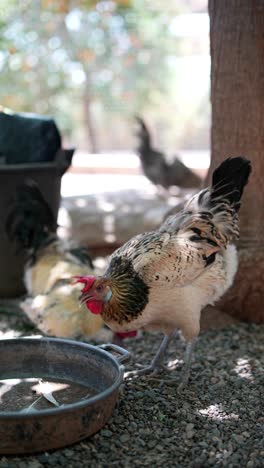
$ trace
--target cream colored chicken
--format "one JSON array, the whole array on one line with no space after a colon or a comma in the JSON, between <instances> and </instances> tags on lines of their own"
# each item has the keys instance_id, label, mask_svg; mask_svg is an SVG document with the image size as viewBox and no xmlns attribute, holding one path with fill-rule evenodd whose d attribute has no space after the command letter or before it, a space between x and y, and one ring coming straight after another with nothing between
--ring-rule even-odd
<instances>
[{"instance_id":1,"label":"cream colored chicken","mask_svg":"<svg viewBox=\"0 0 264 468\"><path fill-rule=\"evenodd\" d=\"M101 315L106 324L115 332L129 332L140 329L151 330L161 330L165 336L159 349L151 364L145 368L134 372L130 376L151 372L160 363L167 346L175 331L179 328L187 342L185 361L184 381L188 381L190 359L194 341L200 331L200 314L203 307L218 300L232 284L238 265L236 248L233 242L239 236L238 217L241 197L251 170L250 162L242 157L228 158L214 171L211 187L201 191L188 202L180 213L170 217L155 231L135 236L112 255L106 271L102 277L88 276L80 277L78 281L84 283L80 302L85 304L92 313Z\"/></svg>"},{"instance_id":2,"label":"cream colored chicken","mask_svg":"<svg viewBox=\"0 0 264 468\"><path fill-rule=\"evenodd\" d=\"M20 304L25 313L41 332L53 336L73 338L81 335L87 337L93 336L103 325L102 317L93 315L84 306L82 311L77 303L80 292L80 287L72 285L72 276L86 274L88 270L91 274L95 272L93 265L86 248L72 245L72 242L65 242L58 238L56 234L57 224L51 210L34 181L29 181L18 188L7 222L7 231L11 239L16 241L27 254L27 261L25 268L24 281L28 295L27 299Z\"/></svg>"}]
</instances>

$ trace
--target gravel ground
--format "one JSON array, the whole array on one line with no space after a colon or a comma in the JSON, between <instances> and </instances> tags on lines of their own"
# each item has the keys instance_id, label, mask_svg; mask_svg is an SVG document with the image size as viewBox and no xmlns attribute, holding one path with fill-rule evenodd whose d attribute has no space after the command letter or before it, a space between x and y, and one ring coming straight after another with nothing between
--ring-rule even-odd
<instances>
[{"instance_id":1,"label":"gravel ground","mask_svg":"<svg viewBox=\"0 0 264 468\"><path fill-rule=\"evenodd\" d=\"M223 329L209 330L201 334L197 344L193 362L190 382L187 388L179 394L177 391L180 375L184 345L179 336L171 345L167 358L168 369L159 375L145 377L123 384L121 390L118 404L111 418L103 429L94 436L68 448L26 457L0 457L0 468L35 468L53 466L102 468L115 467L160 467L164 464L168 467L186 467L190 468L215 467L242 467L252 468L264 466L264 419L263 402L264 366L264 326L240 323L231 325ZM129 339L123 344L134 354L134 361L144 363L149 362L154 353L160 339L159 335L146 334L137 339ZM28 327L27 323L16 318L14 311L6 316L0 307L0 321L2 330L10 335L10 331L20 334L34 334L34 329ZM129 368L133 368L133 362Z\"/></svg>"}]
</instances>

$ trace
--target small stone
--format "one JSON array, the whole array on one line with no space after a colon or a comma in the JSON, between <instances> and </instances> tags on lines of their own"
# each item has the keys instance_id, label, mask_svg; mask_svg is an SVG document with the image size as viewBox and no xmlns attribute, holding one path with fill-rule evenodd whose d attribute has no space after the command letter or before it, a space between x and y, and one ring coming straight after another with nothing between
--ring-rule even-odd
<instances>
[{"instance_id":1,"label":"small stone","mask_svg":"<svg viewBox=\"0 0 264 468\"><path fill-rule=\"evenodd\" d=\"M0 461L0 468L9 468L10 466L9 462L5 461Z\"/></svg>"},{"instance_id":2,"label":"small stone","mask_svg":"<svg viewBox=\"0 0 264 468\"><path fill-rule=\"evenodd\" d=\"M237 443L242 444L244 443L244 437L241 435L234 434L233 437L233 438Z\"/></svg>"},{"instance_id":3,"label":"small stone","mask_svg":"<svg viewBox=\"0 0 264 468\"><path fill-rule=\"evenodd\" d=\"M186 426L186 432L187 432L191 431L194 427L194 424L192 423L188 423Z\"/></svg>"},{"instance_id":4,"label":"small stone","mask_svg":"<svg viewBox=\"0 0 264 468\"><path fill-rule=\"evenodd\" d=\"M138 426L137 423L136 423L133 421L131 421L128 427L129 430L136 430Z\"/></svg>"},{"instance_id":5,"label":"small stone","mask_svg":"<svg viewBox=\"0 0 264 468\"><path fill-rule=\"evenodd\" d=\"M30 461L28 464L28 468L41 468L41 465L39 461L37 460L32 460L34 461Z\"/></svg>"},{"instance_id":6,"label":"small stone","mask_svg":"<svg viewBox=\"0 0 264 468\"><path fill-rule=\"evenodd\" d=\"M137 440L138 444L142 446L143 447L147 446L146 445L146 443L143 439L139 438Z\"/></svg>"},{"instance_id":7,"label":"small stone","mask_svg":"<svg viewBox=\"0 0 264 468\"><path fill-rule=\"evenodd\" d=\"M120 437L120 441L121 443L125 443L129 441L130 439L130 435L128 434L122 434Z\"/></svg>"},{"instance_id":8,"label":"small stone","mask_svg":"<svg viewBox=\"0 0 264 468\"><path fill-rule=\"evenodd\" d=\"M208 444L204 441L200 441L202 442L199 442L199 446L201 446L203 448L207 449L208 448Z\"/></svg>"},{"instance_id":9,"label":"small stone","mask_svg":"<svg viewBox=\"0 0 264 468\"><path fill-rule=\"evenodd\" d=\"M214 436L213 435L212 440L215 444L219 444L221 441L221 439L217 438L219 437Z\"/></svg>"},{"instance_id":10,"label":"small stone","mask_svg":"<svg viewBox=\"0 0 264 468\"><path fill-rule=\"evenodd\" d=\"M50 467L50 465L52 466L56 466L54 467L58 466L58 460L57 458L53 458L53 453L52 456L50 456L48 464Z\"/></svg>"},{"instance_id":11,"label":"small stone","mask_svg":"<svg viewBox=\"0 0 264 468\"><path fill-rule=\"evenodd\" d=\"M156 446L156 441L154 440L150 440L147 444L148 448L152 449L153 448Z\"/></svg>"},{"instance_id":12,"label":"small stone","mask_svg":"<svg viewBox=\"0 0 264 468\"><path fill-rule=\"evenodd\" d=\"M189 439L193 438L194 434L194 432L193 431L190 431L186 432L186 438Z\"/></svg>"},{"instance_id":13,"label":"small stone","mask_svg":"<svg viewBox=\"0 0 264 468\"><path fill-rule=\"evenodd\" d=\"M162 445L158 444L157 446L156 444L156 449L159 451L163 452L164 448Z\"/></svg>"},{"instance_id":14,"label":"small stone","mask_svg":"<svg viewBox=\"0 0 264 468\"><path fill-rule=\"evenodd\" d=\"M207 457L206 458L206 454L201 455L198 459L194 462L193 467L194 468L203 468Z\"/></svg>"},{"instance_id":15,"label":"small stone","mask_svg":"<svg viewBox=\"0 0 264 468\"><path fill-rule=\"evenodd\" d=\"M109 438L113 436L113 432L107 429L102 429L104 430L101 430L100 434L104 437L105 437Z\"/></svg>"},{"instance_id":16,"label":"small stone","mask_svg":"<svg viewBox=\"0 0 264 468\"><path fill-rule=\"evenodd\" d=\"M38 461L43 464L45 464L49 463L49 454L46 454L38 456Z\"/></svg>"},{"instance_id":17,"label":"small stone","mask_svg":"<svg viewBox=\"0 0 264 468\"><path fill-rule=\"evenodd\" d=\"M70 449L66 449L64 452L64 455L68 458L70 458L74 456L74 451ZM110 430L109 432L111 432Z\"/></svg>"},{"instance_id":18,"label":"small stone","mask_svg":"<svg viewBox=\"0 0 264 468\"><path fill-rule=\"evenodd\" d=\"M150 398L153 399L157 397L156 392L153 390L148 390L144 392L146 394L144 395Z\"/></svg>"}]
</instances>

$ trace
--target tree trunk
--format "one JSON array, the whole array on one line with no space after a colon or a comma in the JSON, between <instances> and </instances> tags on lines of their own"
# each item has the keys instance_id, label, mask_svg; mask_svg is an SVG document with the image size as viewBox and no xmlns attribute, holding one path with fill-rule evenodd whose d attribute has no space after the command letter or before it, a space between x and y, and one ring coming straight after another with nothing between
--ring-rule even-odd
<instances>
[{"instance_id":1,"label":"tree trunk","mask_svg":"<svg viewBox=\"0 0 264 468\"><path fill-rule=\"evenodd\" d=\"M242 319L264 323L264 154L264 0L209 0L211 55L212 62L211 75L212 127L212 161L209 173L209 177L216 166L228 156L244 155L251 160L253 169L250 180L243 196L240 217L241 237L238 244L240 263L239 269L234 285L221 302L222 308L231 314Z\"/></svg>"},{"instance_id":2,"label":"tree trunk","mask_svg":"<svg viewBox=\"0 0 264 468\"><path fill-rule=\"evenodd\" d=\"M96 134L94 127L93 117L91 111L91 101L89 92L88 88L88 84L85 88L83 98L84 120L88 144L92 153L96 153L98 152L98 148Z\"/></svg>"}]
</instances>

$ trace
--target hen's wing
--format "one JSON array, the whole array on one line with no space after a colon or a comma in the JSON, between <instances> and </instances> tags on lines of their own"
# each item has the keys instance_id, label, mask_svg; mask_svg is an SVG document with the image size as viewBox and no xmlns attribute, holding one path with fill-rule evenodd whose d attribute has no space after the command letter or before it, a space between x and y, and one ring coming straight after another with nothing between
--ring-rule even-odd
<instances>
[{"instance_id":1,"label":"hen's wing","mask_svg":"<svg viewBox=\"0 0 264 468\"><path fill-rule=\"evenodd\" d=\"M163 226L162 230L151 232L137 236L115 252L111 259L113 264L116 257L121 257L125 258L131 262L134 269L144 281L148 285L165 283L167 287L182 286L189 284L200 275L213 263L215 254L221 249L221 245L213 240L213 236L211 233L211 221L206 226L206 221L197 219L191 223L187 224L184 216L179 215L178 220L178 226L172 230L170 226Z\"/></svg>"}]
</instances>

